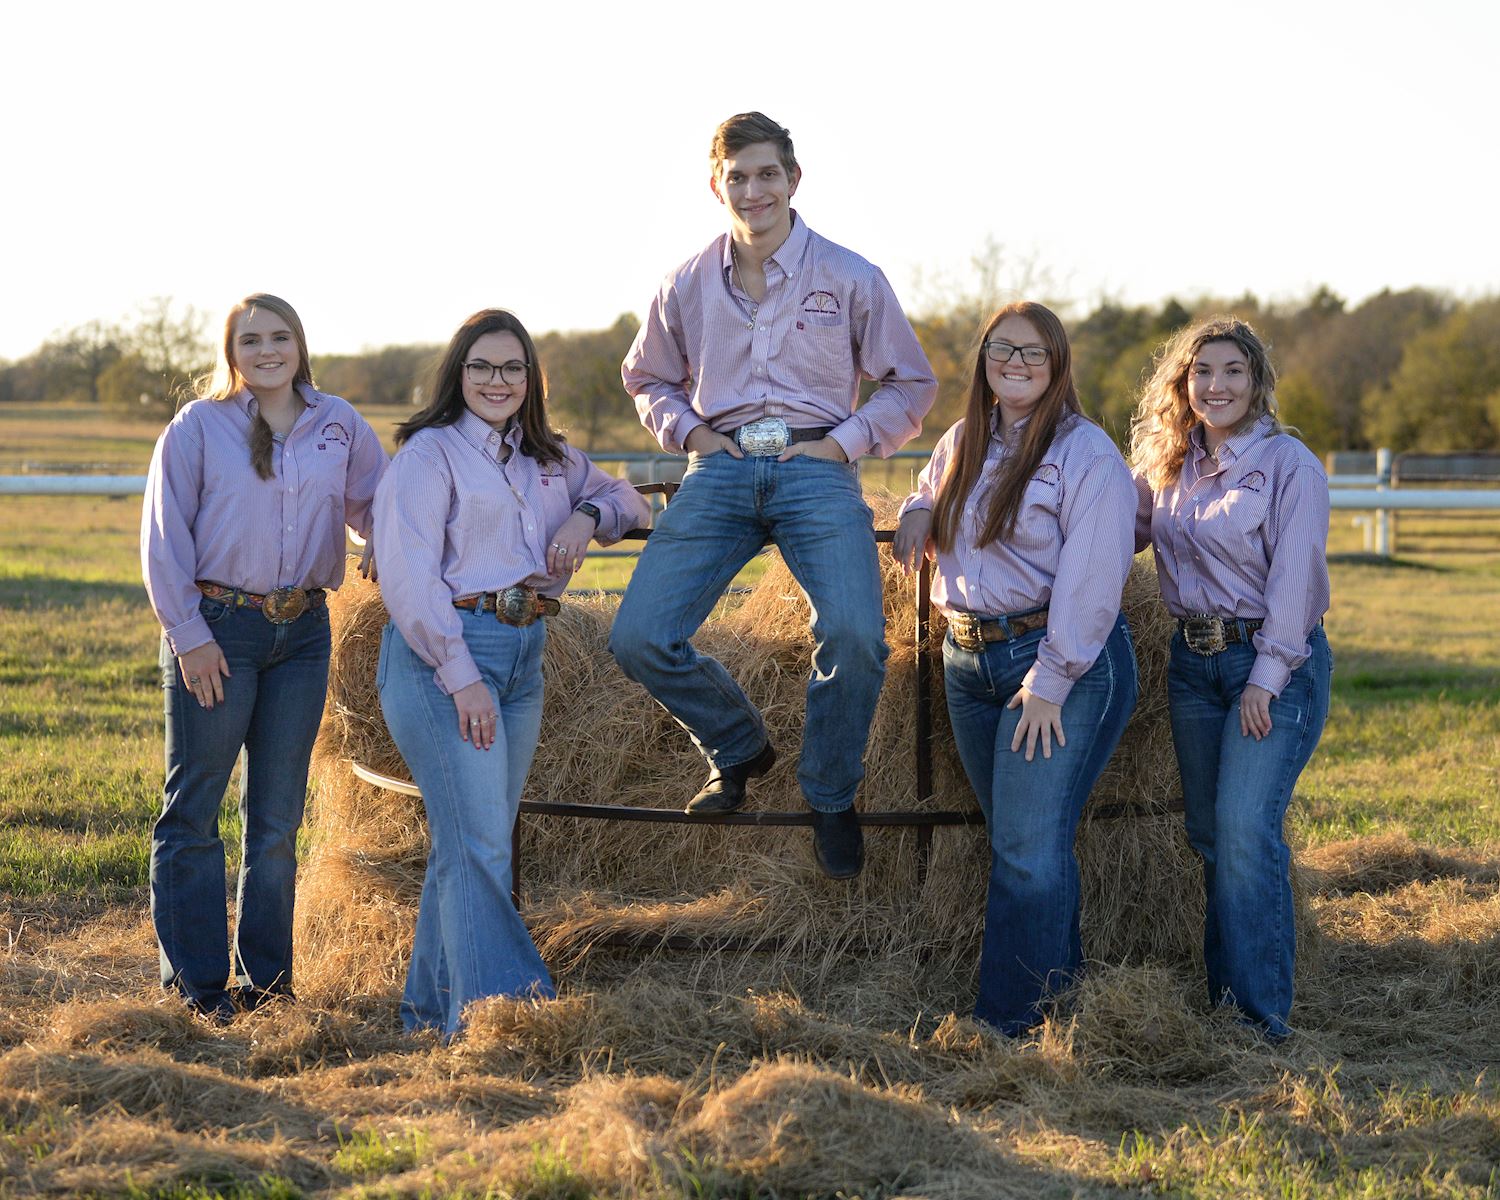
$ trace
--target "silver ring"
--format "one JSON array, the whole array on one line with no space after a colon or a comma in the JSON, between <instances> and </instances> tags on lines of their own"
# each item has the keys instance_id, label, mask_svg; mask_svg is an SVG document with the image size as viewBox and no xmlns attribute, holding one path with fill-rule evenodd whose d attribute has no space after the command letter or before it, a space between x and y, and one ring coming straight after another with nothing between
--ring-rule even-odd
<instances>
[{"instance_id":1,"label":"silver ring","mask_svg":"<svg viewBox=\"0 0 1500 1200\"><path fill-rule=\"evenodd\" d=\"M190 676L189 681L190 685L195 685L200 683L200 677L196 676Z\"/></svg>"}]
</instances>

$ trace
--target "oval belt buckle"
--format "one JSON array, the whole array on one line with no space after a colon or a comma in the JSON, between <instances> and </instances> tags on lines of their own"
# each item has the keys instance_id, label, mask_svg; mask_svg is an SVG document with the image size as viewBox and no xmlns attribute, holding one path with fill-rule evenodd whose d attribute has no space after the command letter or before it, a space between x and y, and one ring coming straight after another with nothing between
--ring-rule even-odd
<instances>
[{"instance_id":1,"label":"oval belt buckle","mask_svg":"<svg viewBox=\"0 0 1500 1200\"><path fill-rule=\"evenodd\" d=\"M262 607L262 611L267 620L274 624L285 624L293 622L305 612L308 606L308 594L302 587L283 587L276 589L265 596Z\"/></svg>"},{"instance_id":2,"label":"oval belt buckle","mask_svg":"<svg viewBox=\"0 0 1500 1200\"><path fill-rule=\"evenodd\" d=\"M537 619L537 606L534 592L521 584L507 588L496 595L496 612L497 618L512 625L525 627Z\"/></svg>"}]
</instances>

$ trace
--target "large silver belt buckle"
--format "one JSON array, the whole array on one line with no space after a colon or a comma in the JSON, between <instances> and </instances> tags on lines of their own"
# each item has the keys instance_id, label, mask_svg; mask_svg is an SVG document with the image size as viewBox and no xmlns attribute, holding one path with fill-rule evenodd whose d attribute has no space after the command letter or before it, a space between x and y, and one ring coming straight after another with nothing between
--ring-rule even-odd
<instances>
[{"instance_id":1,"label":"large silver belt buckle","mask_svg":"<svg viewBox=\"0 0 1500 1200\"><path fill-rule=\"evenodd\" d=\"M534 622L538 615L535 591L523 585L515 585L496 594L496 614L498 619L506 623L517 626L526 626Z\"/></svg>"},{"instance_id":2,"label":"large silver belt buckle","mask_svg":"<svg viewBox=\"0 0 1500 1200\"><path fill-rule=\"evenodd\" d=\"M1226 650L1225 625L1222 619L1216 615L1199 615L1185 618L1183 624L1184 639L1189 649L1202 656L1210 656Z\"/></svg>"},{"instance_id":3,"label":"large silver belt buckle","mask_svg":"<svg viewBox=\"0 0 1500 1200\"><path fill-rule=\"evenodd\" d=\"M742 426L736 431L735 439L740 448L748 455L763 456L778 454L786 448L790 439L789 427L784 419L770 416Z\"/></svg>"},{"instance_id":4,"label":"large silver belt buckle","mask_svg":"<svg viewBox=\"0 0 1500 1200\"><path fill-rule=\"evenodd\" d=\"M305 612L309 604L307 591L300 587L281 587L265 595L262 605L262 613L269 622L280 625L293 622Z\"/></svg>"},{"instance_id":5,"label":"large silver belt buckle","mask_svg":"<svg viewBox=\"0 0 1500 1200\"><path fill-rule=\"evenodd\" d=\"M974 614L954 612L949 617L949 627L956 645L966 651L973 653L982 653L985 647L980 617Z\"/></svg>"}]
</instances>

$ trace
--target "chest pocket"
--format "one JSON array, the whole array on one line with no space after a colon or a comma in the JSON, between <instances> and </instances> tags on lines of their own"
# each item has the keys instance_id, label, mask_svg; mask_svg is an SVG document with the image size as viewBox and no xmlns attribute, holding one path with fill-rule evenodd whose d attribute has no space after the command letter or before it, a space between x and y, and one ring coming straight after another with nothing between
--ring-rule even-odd
<instances>
[{"instance_id":1,"label":"chest pocket","mask_svg":"<svg viewBox=\"0 0 1500 1200\"><path fill-rule=\"evenodd\" d=\"M1265 492L1241 487L1233 487L1201 512L1196 523L1196 536L1225 560L1242 561L1251 553L1263 557L1267 541L1266 529L1269 513L1269 497Z\"/></svg>"},{"instance_id":2,"label":"chest pocket","mask_svg":"<svg viewBox=\"0 0 1500 1200\"><path fill-rule=\"evenodd\" d=\"M1059 515L1061 499L1061 483L1053 467L1050 476L1045 476L1040 472L1031 479L1023 493L1012 540L1018 546L1034 549L1057 544L1061 538Z\"/></svg>"},{"instance_id":3,"label":"chest pocket","mask_svg":"<svg viewBox=\"0 0 1500 1200\"><path fill-rule=\"evenodd\" d=\"M516 538L520 530L520 516L519 507L504 481L497 476L493 483L481 489L469 489L455 492L452 502L453 510L451 520L468 534L483 537L499 537L507 542Z\"/></svg>"}]
</instances>

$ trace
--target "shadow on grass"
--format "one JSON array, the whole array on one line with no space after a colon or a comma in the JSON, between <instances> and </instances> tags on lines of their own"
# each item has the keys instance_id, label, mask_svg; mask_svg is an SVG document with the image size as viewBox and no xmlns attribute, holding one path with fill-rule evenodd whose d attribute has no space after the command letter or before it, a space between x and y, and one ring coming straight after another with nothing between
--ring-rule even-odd
<instances>
[{"instance_id":1,"label":"shadow on grass","mask_svg":"<svg viewBox=\"0 0 1500 1200\"><path fill-rule=\"evenodd\" d=\"M1344 565L1367 566L1389 569L1434 573L1450 573L1458 568L1452 566L1396 557L1385 557L1367 552L1328 553L1327 562L1331 565Z\"/></svg>"},{"instance_id":2,"label":"shadow on grass","mask_svg":"<svg viewBox=\"0 0 1500 1200\"><path fill-rule=\"evenodd\" d=\"M1500 666L1483 664L1479 665L1456 664L1451 660L1428 655L1355 651L1342 654L1334 644L1335 666L1331 687L1335 697L1354 703L1367 699L1389 702L1395 700L1433 700L1435 691L1460 702L1494 702L1500 694Z\"/></svg>"},{"instance_id":3,"label":"shadow on grass","mask_svg":"<svg viewBox=\"0 0 1500 1200\"><path fill-rule=\"evenodd\" d=\"M0 609L15 611L33 611L81 608L104 604L136 607L149 612L146 594L141 583L87 582L60 576L31 575L19 578L0 579Z\"/></svg>"}]
</instances>

